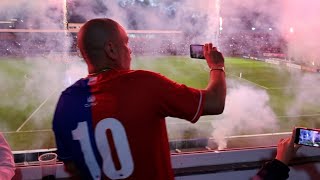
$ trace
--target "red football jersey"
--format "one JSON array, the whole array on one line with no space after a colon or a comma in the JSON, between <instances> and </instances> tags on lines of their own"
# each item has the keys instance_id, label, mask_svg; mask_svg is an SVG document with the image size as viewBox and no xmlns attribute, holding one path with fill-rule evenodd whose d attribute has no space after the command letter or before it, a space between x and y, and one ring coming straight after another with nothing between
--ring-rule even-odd
<instances>
[{"instance_id":1,"label":"red football jersey","mask_svg":"<svg viewBox=\"0 0 320 180\"><path fill-rule=\"evenodd\" d=\"M58 152L62 159L83 162L80 166L86 166L92 177L107 179L164 180L174 179L173 172L171 165L169 145L165 121L165 117L170 116L188 120L193 123L197 121L202 113L204 101L204 93L200 90L188 87L174 82L159 74L147 71L138 70L122 71L111 70L89 78L82 80L86 83L78 82L77 88L84 84L90 92L86 101L86 105L79 105L80 111L76 108L72 112L82 111L87 114L85 107L91 109L91 118L81 118L87 115L78 115L78 118L70 112L68 118L63 116L63 106L71 106L73 100L66 95L60 99L55 116L54 123ZM70 119L79 119L79 122L72 122L75 125L69 125L73 134L70 135L61 129L67 129L59 119L65 119L71 123ZM80 148L78 143L70 143L74 140L80 141ZM78 95L87 93L77 90ZM88 132L89 136L84 138L83 134ZM71 92L75 90L68 89L69 94L75 94ZM71 139L69 144L68 136ZM73 149L72 152L67 149ZM81 149L82 153L78 153Z\"/></svg>"}]
</instances>

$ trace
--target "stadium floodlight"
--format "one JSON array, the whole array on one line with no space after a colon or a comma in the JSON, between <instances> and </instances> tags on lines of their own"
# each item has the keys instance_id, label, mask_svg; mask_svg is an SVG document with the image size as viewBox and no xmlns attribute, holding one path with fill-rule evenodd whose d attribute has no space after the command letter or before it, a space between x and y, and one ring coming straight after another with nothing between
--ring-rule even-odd
<instances>
[{"instance_id":1,"label":"stadium floodlight","mask_svg":"<svg viewBox=\"0 0 320 180\"><path fill-rule=\"evenodd\" d=\"M294 28L292 27L290 27L289 31L291 32L289 33L294 33Z\"/></svg>"}]
</instances>

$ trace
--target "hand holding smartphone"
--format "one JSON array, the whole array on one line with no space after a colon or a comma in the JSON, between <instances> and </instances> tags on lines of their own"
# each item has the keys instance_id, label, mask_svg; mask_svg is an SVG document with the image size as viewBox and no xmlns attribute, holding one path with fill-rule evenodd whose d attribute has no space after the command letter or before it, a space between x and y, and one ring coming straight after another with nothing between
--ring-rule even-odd
<instances>
[{"instance_id":1,"label":"hand holding smartphone","mask_svg":"<svg viewBox=\"0 0 320 180\"><path fill-rule=\"evenodd\" d=\"M316 147L320 147L320 129L302 128L296 128L296 133L294 143L297 144L307 146Z\"/></svg>"}]
</instances>

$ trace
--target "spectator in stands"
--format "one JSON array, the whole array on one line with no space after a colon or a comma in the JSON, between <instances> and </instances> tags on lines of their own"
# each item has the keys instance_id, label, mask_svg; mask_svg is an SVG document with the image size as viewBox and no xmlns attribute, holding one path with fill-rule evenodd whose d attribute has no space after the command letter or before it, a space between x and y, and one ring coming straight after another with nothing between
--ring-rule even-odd
<instances>
[{"instance_id":1,"label":"spectator in stands","mask_svg":"<svg viewBox=\"0 0 320 180\"><path fill-rule=\"evenodd\" d=\"M284 180L288 178L290 169L289 169L288 165L290 161L295 155L297 151L301 146L294 143L295 135L295 129L294 129L291 137L285 139L281 139L278 144L277 149L277 153L275 159L271 161L266 163L257 174L253 179L254 180Z\"/></svg>"},{"instance_id":2,"label":"spectator in stands","mask_svg":"<svg viewBox=\"0 0 320 180\"><path fill-rule=\"evenodd\" d=\"M11 180L12 178L15 174L15 165L13 155L9 145L8 144L4 137L2 133L0 131L0 179L3 180Z\"/></svg>"},{"instance_id":3,"label":"spectator in stands","mask_svg":"<svg viewBox=\"0 0 320 180\"><path fill-rule=\"evenodd\" d=\"M55 134L59 159L65 163L66 170L74 174L81 174L81 179L128 179L169 180L174 178L171 165L169 145L164 117L170 116L188 120L192 123L196 123L200 116L221 114L224 109L226 93L226 87L223 55L210 43L205 45L204 52L207 63L210 70L209 74L210 78L206 89L195 89L175 82L157 73L141 70L130 70L131 58L131 51L128 45L128 37L123 27L111 19L93 19L83 25L78 34L78 47L88 67L89 76L81 79L62 93L56 108L53 123L53 129Z\"/></svg>"}]
</instances>

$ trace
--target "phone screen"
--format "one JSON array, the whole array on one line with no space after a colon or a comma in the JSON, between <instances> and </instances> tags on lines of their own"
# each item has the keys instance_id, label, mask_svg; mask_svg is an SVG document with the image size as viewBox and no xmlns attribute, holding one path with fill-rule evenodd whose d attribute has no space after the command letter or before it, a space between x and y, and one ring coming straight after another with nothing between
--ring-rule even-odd
<instances>
[{"instance_id":1,"label":"phone screen","mask_svg":"<svg viewBox=\"0 0 320 180\"><path fill-rule=\"evenodd\" d=\"M190 47L190 57L193 58L201 59L205 59L203 50L204 46L205 45L191 44Z\"/></svg>"},{"instance_id":2,"label":"phone screen","mask_svg":"<svg viewBox=\"0 0 320 180\"><path fill-rule=\"evenodd\" d=\"M316 147L320 147L320 130L311 129L303 128L297 128L296 131L295 143L298 144L308 146Z\"/></svg>"}]
</instances>

